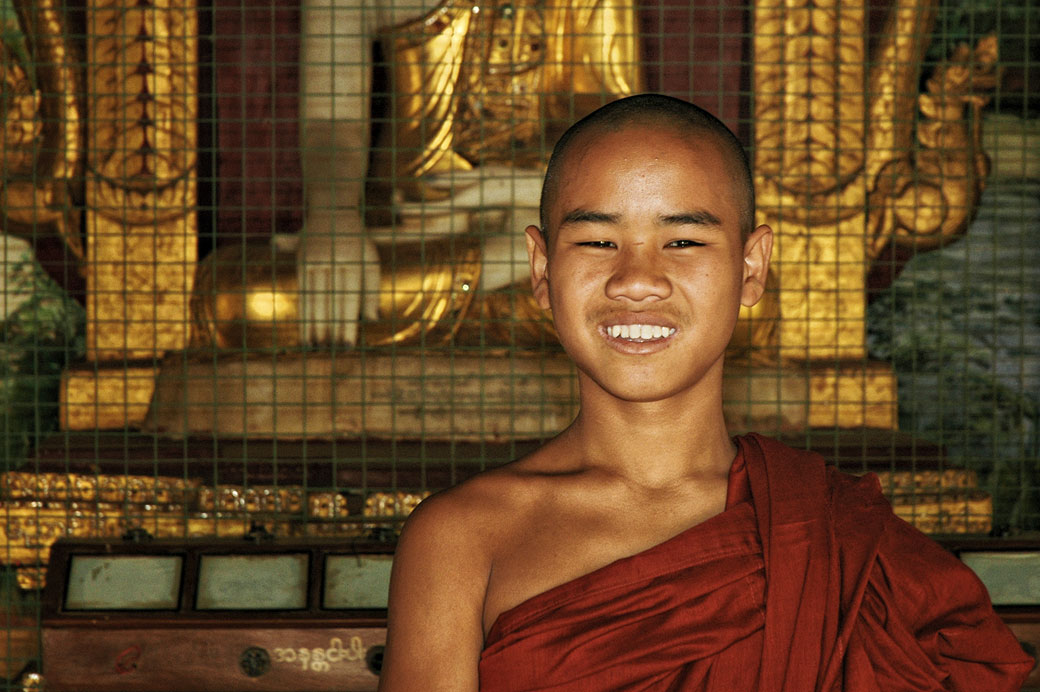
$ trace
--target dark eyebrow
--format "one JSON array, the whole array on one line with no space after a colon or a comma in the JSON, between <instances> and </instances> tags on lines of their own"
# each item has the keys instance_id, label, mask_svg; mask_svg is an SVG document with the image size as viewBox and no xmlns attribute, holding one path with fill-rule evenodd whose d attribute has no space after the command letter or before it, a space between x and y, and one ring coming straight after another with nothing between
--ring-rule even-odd
<instances>
[{"instance_id":1,"label":"dark eyebrow","mask_svg":"<svg viewBox=\"0 0 1040 692\"><path fill-rule=\"evenodd\" d=\"M705 210L692 211L660 216L659 220L662 225L682 225L711 226L720 227L723 225L721 220L716 216L710 212Z\"/></svg>"},{"instance_id":2,"label":"dark eyebrow","mask_svg":"<svg viewBox=\"0 0 1040 692\"><path fill-rule=\"evenodd\" d=\"M616 224L620 219L620 214L610 214L603 212L599 212L582 209L575 209L566 214L560 222L560 226L577 223L605 223Z\"/></svg>"}]
</instances>

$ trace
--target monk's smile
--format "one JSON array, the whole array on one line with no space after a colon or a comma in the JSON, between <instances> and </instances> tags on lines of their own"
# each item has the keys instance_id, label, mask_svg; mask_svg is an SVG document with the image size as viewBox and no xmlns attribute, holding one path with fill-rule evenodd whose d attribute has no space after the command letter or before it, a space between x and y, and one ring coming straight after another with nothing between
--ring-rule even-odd
<instances>
[{"instance_id":1,"label":"monk's smile","mask_svg":"<svg viewBox=\"0 0 1040 692\"><path fill-rule=\"evenodd\" d=\"M599 320L598 331L616 351L631 355L647 355L659 352L670 345L679 330L673 321L665 319L659 315L644 313L634 313L623 315L613 315L608 318Z\"/></svg>"},{"instance_id":2,"label":"monk's smile","mask_svg":"<svg viewBox=\"0 0 1040 692\"><path fill-rule=\"evenodd\" d=\"M606 328L607 332L611 338L640 343L652 341L657 341L669 338L676 333L675 328L667 327L662 327L658 325L640 324L632 324L630 325L614 325Z\"/></svg>"}]
</instances>

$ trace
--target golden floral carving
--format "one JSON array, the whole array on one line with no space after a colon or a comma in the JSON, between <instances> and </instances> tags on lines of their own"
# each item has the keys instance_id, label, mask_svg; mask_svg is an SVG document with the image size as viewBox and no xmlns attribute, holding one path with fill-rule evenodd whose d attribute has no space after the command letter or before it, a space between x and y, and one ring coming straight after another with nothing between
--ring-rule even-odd
<instances>
[{"instance_id":1,"label":"golden floral carving","mask_svg":"<svg viewBox=\"0 0 1040 692\"><path fill-rule=\"evenodd\" d=\"M862 72L865 53L864 6L835 0L796 0L786 3L773 0L758 3L756 10L755 56L756 94L756 171L769 179L781 196L779 203L811 215L823 200L841 193L856 193L847 186L861 172L863 160L864 102ZM842 207L849 207L854 200L842 200Z\"/></svg>"}]
</instances>

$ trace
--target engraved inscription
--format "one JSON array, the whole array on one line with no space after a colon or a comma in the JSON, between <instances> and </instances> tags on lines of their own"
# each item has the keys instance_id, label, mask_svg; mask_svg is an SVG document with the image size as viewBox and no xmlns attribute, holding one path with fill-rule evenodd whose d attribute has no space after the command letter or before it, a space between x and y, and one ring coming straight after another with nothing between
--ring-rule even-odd
<instances>
[{"instance_id":1,"label":"engraved inscription","mask_svg":"<svg viewBox=\"0 0 1040 692\"><path fill-rule=\"evenodd\" d=\"M341 662L356 662L365 660L366 651L360 636L352 636L345 648L342 640L338 637L331 638L327 648L316 647L310 648L303 647L297 648L287 647L273 649L273 663L299 664L302 670L322 673L330 671L332 665Z\"/></svg>"}]
</instances>

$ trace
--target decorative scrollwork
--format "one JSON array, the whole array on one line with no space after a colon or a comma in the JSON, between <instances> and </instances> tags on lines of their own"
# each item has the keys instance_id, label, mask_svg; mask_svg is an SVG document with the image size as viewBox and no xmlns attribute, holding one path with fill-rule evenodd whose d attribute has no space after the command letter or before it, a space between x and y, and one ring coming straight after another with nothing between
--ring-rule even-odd
<instances>
[{"instance_id":1,"label":"decorative scrollwork","mask_svg":"<svg viewBox=\"0 0 1040 692\"><path fill-rule=\"evenodd\" d=\"M918 103L922 118L916 127L917 150L886 165L879 173L872 195L868 256L875 259L890 242L920 251L934 249L949 243L964 234L974 214L988 174L989 162L981 146L981 109L989 100L988 92L997 85L997 37L990 36L981 40L974 49L966 44L959 45L949 60L927 80L926 92L919 96Z\"/></svg>"}]
</instances>

